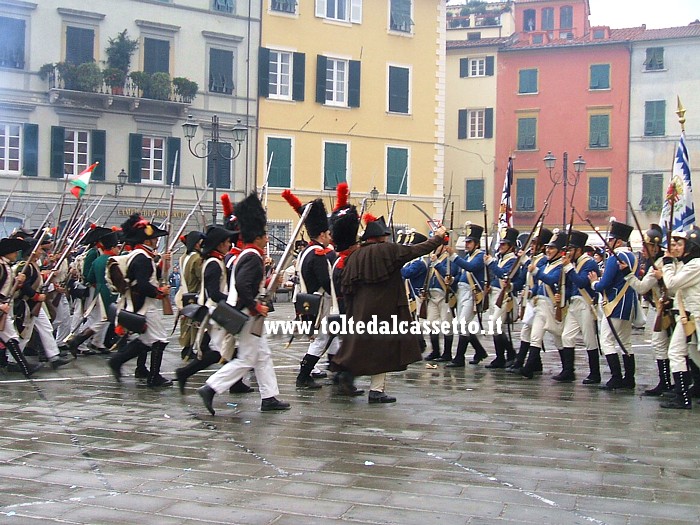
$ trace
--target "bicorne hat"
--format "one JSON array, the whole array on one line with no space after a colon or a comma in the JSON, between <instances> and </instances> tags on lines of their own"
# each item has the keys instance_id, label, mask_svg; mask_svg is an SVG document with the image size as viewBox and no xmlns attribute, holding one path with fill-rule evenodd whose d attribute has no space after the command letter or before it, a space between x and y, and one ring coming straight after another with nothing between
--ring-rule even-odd
<instances>
[{"instance_id":1,"label":"bicorne hat","mask_svg":"<svg viewBox=\"0 0 700 525\"><path fill-rule=\"evenodd\" d=\"M367 226L361 237L362 242L370 238L382 237L390 235L391 231L386 224L384 217L377 218L370 214L366 213L363 217Z\"/></svg>"},{"instance_id":2,"label":"bicorne hat","mask_svg":"<svg viewBox=\"0 0 700 525\"><path fill-rule=\"evenodd\" d=\"M121 226L122 230L122 234L125 242L131 245L142 243L145 240L158 238L167 235L168 232L157 227L138 214L132 214Z\"/></svg>"},{"instance_id":3,"label":"bicorne hat","mask_svg":"<svg viewBox=\"0 0 700 525\"><path fill-rule=\"evenodd\" d=\"M228 239L232 239L237 234L221 226L210 226L205 234L204 239L201 245L201 254L206 255L213 251L218 245Z\"/></svg>"},{"instance_id":4,"label":"bicorne hat","mask_svg":"<svg viewBox=\"0 0 700 525\"><path fill-rule=\"evenodd\" d=\"M16 238L5 238L0 241L0 257L12 253L20 251L25 252L29 250L31 246L30 242L24 239Z\"/></svg>"}]
</instances>

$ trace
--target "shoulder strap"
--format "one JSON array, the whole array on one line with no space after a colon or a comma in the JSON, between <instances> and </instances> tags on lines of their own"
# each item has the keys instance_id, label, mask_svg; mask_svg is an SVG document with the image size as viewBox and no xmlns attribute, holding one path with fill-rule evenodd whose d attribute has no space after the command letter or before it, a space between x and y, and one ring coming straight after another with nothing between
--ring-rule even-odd
<instances>
[{"instance_id":1,"label":"shoulder strap","mask_svg":"<svg viewBox=\"0 0 700 525\"><path fill-rule=\"evenodd\" d=\"M609 317L617 305L623 297L630 285L630 281L626 281L623 287L613 300L612 302L607 302L607 295L604 290L602 294L603 298L603 309L606 316ZM635 262L632 269L631 273L635 274L637 270L638 266L639 259L635 256Z\"/></svg>"}]
</instances>

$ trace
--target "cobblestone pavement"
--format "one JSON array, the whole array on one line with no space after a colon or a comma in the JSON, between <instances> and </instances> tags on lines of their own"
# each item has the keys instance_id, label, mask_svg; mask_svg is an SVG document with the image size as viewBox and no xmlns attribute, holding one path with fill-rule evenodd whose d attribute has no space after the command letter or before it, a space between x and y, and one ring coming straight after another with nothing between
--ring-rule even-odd
<instances>
[{"instance_id":1,"label":"cobblestone pavement","mask_svg":"<svg viewBox=\"0 0 700 525\"><path fill-rule=\"evenodd\" d=\"M611 393L579 384L587 368L584 352L577 352L578 382L559 385L549 377L560 368L556 352L545 353L545 373L531 380L473 365L463 369L427 368L425 362L412 365L406 372L390 374L387 391L399 399L393 405L368 405L366 396L351 399L334 396L329 385L318 391L296 391L293 381L306 344L299 340L286 349L282 338L271 340L282 398L292 404L290 412L262 413L258 394L216 396L217 416L209 416L195 392L212 370L194 376L183 397L174 389L150 390L128 376L120 386L111 378L103 356L83 357L53 373L47 366L31 381L20 380L18 374L0 376L0 523L124 524L128 523L187 524L449 524L529 523L592 524L675 524L700 522L700 448L696 434L700 411L661 410L656 399L639 396L644 387L656 383L655 363L643 332L635 331L633 339L638 365L638 393ZM180 364L178 348L167 352L163 370L169 376ZM291 315L290 304L281 303L277 315ZM357 386L368 389L367 378L360 378Z\"/></svg>"}]
</instances>

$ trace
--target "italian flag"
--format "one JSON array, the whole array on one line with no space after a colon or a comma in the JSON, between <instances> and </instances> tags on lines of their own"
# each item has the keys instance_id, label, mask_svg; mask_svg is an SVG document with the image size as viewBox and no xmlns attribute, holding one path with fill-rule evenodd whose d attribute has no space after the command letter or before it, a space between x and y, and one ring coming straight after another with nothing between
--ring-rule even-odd
<instances>
[{"instance_id":1,"label":"italian flag","mask_svg":"<svg viewBox=\"0 0 700 525\"><path fill-rule=\"evenodd\" d=\"M85 192L89 184L91 175L94 170L99 163L100 162L95 162L80 173L77 177L69 178L69 182L72 187L69 191L79 200Z\"/></svg>"}]
</instances>

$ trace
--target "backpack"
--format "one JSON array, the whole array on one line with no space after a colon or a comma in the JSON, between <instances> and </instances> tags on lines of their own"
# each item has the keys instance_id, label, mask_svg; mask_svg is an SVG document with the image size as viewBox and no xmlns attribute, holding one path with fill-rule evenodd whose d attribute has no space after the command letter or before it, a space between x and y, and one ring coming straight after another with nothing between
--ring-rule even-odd
<instances>
[{"instance_id":1,"label":"backpack","mask_svg":"<svg viewBox=\"0 0 700 525\"><path fill-rule=\"evenodd\" d=\"M105 278L109 289L114 293L125 294L129 289L132 283L127 277L128 265L133 256L142 252L135 250L128 253L109 257L107 261Z\"/></svg>"}]
</instances>

